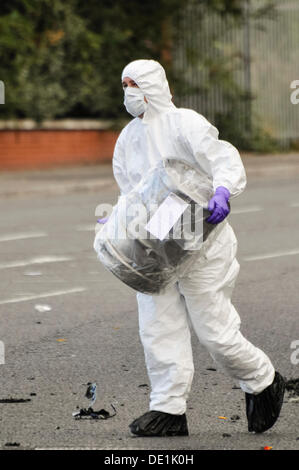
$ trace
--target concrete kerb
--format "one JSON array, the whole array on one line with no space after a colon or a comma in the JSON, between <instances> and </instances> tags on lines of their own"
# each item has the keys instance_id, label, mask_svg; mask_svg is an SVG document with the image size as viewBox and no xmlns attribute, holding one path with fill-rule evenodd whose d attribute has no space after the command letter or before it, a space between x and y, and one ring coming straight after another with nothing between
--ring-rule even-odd
<instances>
[{"instance_id":1,"label":"concrete kerb","mask_svg":"<svg viewBox=\"0 0 299 470\"><path fill-rule=\"evenodd\" d=\"M105 187L117 186L113 176L111 164L100 164L98 165L91 165L71 167L64 167L39 170L13 171L8 171L0 173L0 198L17 197L31 196L36 194L49 195L58 195L76 192L88 192L97 191Z\"/></svg>"}]
</instances>

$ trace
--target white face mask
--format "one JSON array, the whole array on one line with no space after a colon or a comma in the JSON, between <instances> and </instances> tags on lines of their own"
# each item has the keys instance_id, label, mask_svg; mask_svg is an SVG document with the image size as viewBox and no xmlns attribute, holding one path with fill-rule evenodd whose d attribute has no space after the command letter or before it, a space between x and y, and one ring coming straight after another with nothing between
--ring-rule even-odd
<instances>
[{"instance_id":1,"label":"white face mask","mask_svg":"<svg viewBox=\"0 0 299 470\"><path fill-rule=\"evenodd\" d=\"M142 92L139 88L135 87L130 87L126 86L125 93L124 104L128 113L135 117L139 116L145 112L147 108L147 104L144 100L144 96Z\"/></svg>"}]
</instances>

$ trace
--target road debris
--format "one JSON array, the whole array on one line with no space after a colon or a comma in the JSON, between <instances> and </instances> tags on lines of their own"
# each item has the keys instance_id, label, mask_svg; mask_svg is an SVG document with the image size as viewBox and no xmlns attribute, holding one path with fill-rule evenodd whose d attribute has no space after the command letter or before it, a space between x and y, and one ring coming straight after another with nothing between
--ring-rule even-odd
<instances>
[{"instance_id":1,"label":"road debris","mask_svg":"<svg viewBox=\"0 0 299 470\"><path fill-rule=\"evenodd\" d=\"M111 403L112 410L113 408L114 413L110 414L107 410L103 409L96 411L92 408L97 398L97 384L94 382L90 382L82 385L87 385L87 389L84 396L90 400L90 404L88 408L82 408L77 411L73 412L72 415L75 419L87 418L92 419L107 419L112 417L116 415L116 410Z\"/></svg>"},{"instance_id":2,"label":"road debris","mask_svg":"<svg viewBox=\"0 0 299 470\"><path fill-rule=\"evenodd\" d=\"M222 416L218 416L219 419L227 420L229 418Z\"/></svg>"},{"instance_id":3,"label":"road debris","mask_svg":"<svg viewBox=\"0 0 299 470\"><path fill-rule=\"evenodd\" d=\"M98 384L89 382L87 383L88 387L85 394L85 397L91 400L90 406L91 408L94 404L96 400L97 394L97 385Z\"/></svg>"},{"instance_id":4,"label":"road debris","mask_svg":"<svg viewBox=\"0 0 299 470\"><path fill-rule=\"evenodd\" d=\"M291 378L290 380L286 381L286 389L289 393L290 398L295 400L291 400L293 401L297 401L297 396L299 399L299 378Z\"/></svg>"},{"instance_id":5,"label":"road debris","mask_svg":"<svg viewBox=\"0 0 299 470\"><path fill-rule=\"evenodd\" d=\"M15 398L9 397L11 398L0 399L0 403L21 403L30 402L31 400L32 399L27 399L19 398L21 399Z\"/></svg>"},{"instance_id":6,"label":"road debris","mask_svg":"<svg viewBox=\"0 0 299 470\"><path fill-rule=\"evenodd\" d=\"M20 446L20 443L16 442L8 442L3 445L7 446L14 447Z\"/></svg>"},{"instance_id":7,"label":"road debris","mask_svg":"<svg viewBox=\"0 0 299 470\"><path fill-rule=\"evenodd\" d=\"M233 415L231 418L231 419L234 423L235 421L240 419L240 416L236 414L237 415Z\"/></svg>"},{"instance_id":8,"label":"road debris","mask_svg":"<svg viewBox=\"0 0 299 470\"><path fill-rule=\"evenodd\" d=\"M52 310L52 307L50 305L44 304L37 304L34 306L35 310L36 310L41 313L47 312Z\"/></svg>"},{"instance_id":9,"label":"road debris","mask_svg":"<svg viewBox=\"0 0 299 470\"><path fill-rule=\"evenodd\" d=\"M106 419L111 418L116 415L116 410L112 404L111 405L112 409L113 408L114 412L115 413L111 414L107 411L108 410L102 409L98 411L94 411L90 406L88 409L84 408L77 411L72 414L75 419L87 418L96 419Z\"/></svg>"}]
</instances>

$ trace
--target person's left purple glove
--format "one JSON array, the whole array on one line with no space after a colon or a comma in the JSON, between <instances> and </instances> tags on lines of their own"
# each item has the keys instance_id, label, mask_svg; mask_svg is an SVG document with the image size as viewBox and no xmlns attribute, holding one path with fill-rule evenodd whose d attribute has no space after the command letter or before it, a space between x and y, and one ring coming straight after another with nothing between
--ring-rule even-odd
<instances>
[{"instance_id":1,"label":"person's left purple glove","mask_svg":"<svg viewBox=\"0 0 299 470\"><path fill-rule=\"evenodd\" d=\"M221 186L216 189L214 196L210 200L208 206L208 210L212 213L205 221L212 224L218 224L226 218L230 211L230 207L228 203L230 197L230 193L228 189Z\"/></svg>"},{"instance_id":2,"label":"person's left purple glove","mask_svg":"<svg viewBox=\"0 0 299 470\"><path fill-rule=\"evenodd\" d=\"M103 224L107 223L107 222L109 218L107 217L105 218L97 219L97 221L99 224Z\"/></svg>"}]
</instances>

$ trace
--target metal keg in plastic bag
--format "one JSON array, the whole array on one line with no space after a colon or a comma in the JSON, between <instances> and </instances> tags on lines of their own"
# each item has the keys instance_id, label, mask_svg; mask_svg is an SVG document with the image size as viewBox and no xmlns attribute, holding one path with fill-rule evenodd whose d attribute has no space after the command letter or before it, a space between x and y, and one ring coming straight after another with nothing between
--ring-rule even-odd
<instances>
[{"instance_id":1,"label":"metal keg in plastic bag","mask_svg":"<svg viewBox=\"0 0 299 470\"><path fill-rule=\"evenodd\" d=\"M175 279L178 267L187 262L201 246L216 225L206 223L205 219L210 214L207 208L209 199L213 196L212 180L198 168L192 166L185 161L169 158L162 161L156 166L147 171L139 183L128 194L120 196L109 217L108 222L97 232L94 243L94 247L99 259L105 267L123 282L137 291L149 294L157 294ZM171 194L188 204L186 209L165 238L161 240L148 231L145 227L161 205Z\"/></svg>"}]
</instances>

